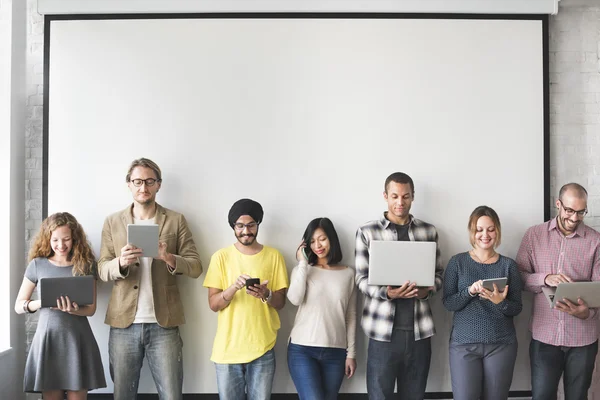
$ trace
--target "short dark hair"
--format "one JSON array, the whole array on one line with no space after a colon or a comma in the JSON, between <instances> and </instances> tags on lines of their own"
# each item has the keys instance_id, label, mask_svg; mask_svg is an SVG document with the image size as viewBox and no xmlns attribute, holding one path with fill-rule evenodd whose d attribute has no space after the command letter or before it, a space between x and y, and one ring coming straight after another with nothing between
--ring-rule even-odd
<instances>
[{"instance_id":1,"label":"short dark hair","mask_svg":"<svg viewBox=\"0 0 600 400\"><path fill-rule=\"evenodd\" d=\"M330 246L330 250L327 259L328 264L336 264L342 261L342 254L341 247L337 233L331 220L323 217L324 218L315 218L309 223L303 235L303 240L306 245L308 260L308 264L316 264L318 256L310 249L310 244L315 231L320 228L324 231L329 240Z\"/></svg>"},{"instance_id":2,"label":"short dark hair","mask_svg":"<svg viewBox=\"0 0 600 400\"><path fill-rule=\"evenodd\" d=\"M393 182L401 184L409 184L411 189L412 194L414 195L414 184L412 178L408 175L402 172L395 172L388 176L385 182L384 187L384 192L387 193L387 189L390 182Z\"/></svg>"},{"instance_id":3,"label":"short dark hair","mask_svg":"<svg viewBox=\"0 0 600 400\"><path fill-rule=\"evenodd\" d=\"M559 192L559 200L563 200L563 195L568 191L573 191L576 197L583 199L587 198L588 194L585 188L581 185L577 183L572 182L566 184L562 186Z\"/></svg>"},{"instance_id":4,"label":"short dark hair","mask_svg":"<svg viewBox=\"0 0 600 400\"><path fill-rule=\"evenodd\" d=\"M494 224L496 231L496 241L494 247L495 248L501 245L501 227L500 220L496 212L490 207L483 205L477 207L471 214L469 219L468 226L469 231L470 235L470 242L473 247L475 246L475 236L477 229L477 222L480 217L486 216L490 218Z\"/></svg>"}]
</instances>

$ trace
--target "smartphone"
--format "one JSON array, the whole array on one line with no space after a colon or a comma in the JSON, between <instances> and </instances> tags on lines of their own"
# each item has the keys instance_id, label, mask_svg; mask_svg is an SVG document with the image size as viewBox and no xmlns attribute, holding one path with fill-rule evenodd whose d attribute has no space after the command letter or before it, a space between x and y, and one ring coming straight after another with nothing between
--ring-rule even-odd
<instances>
[{"instance_id":1,"label":"smartphone","mask_svg":"<svg viewBox=\"0 0 600 400\"><path fill-rule=\"evenodd\" d=\"M303 247L302 250L302 252L304 256L304 258L308 261L309 258L307 252L306 247Z\"/></svg>"},{"instance_id":2,"label":"smartphone","mask_svg":"<svg viewBox=\"0 0 600 400\"><path fill-rule=\"evenodd\" d=\"M489 279L483 280L483 287L489 290L493 291L494 289L493 284L496 284L498 291L502 292L505 288L507 283L507 279L508 278L504 277L503 278L499 278Z\"/></svg>"},{"instance_id":3,"label":"smartphone","mask_svg":"<svg viewBox=\"0 0 600 400\"><path fill-rule=\"evenodd\" d=\"M260 285L260 279L258 278L251 278L246 280L246 288L248 288L255 285Z\"/></svg>"}]
</instances>

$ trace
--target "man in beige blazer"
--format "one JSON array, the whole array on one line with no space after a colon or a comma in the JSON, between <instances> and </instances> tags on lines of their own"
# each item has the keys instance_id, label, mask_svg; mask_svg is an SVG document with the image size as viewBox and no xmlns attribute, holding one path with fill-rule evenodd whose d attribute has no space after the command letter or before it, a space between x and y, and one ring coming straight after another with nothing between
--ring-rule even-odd
<instances>
[{"instance_id":1,"label":"man in beige blazer","mask_svg":"<svg viewBox=\"0 0 600 400\"><path fill-rule=\"evenodd\" d=\"M133 195L133 205L106 218L102 233L101 250L98 265L99 277L104 281L113 280L114 284L106 316L105 323L110 325L109 346L110 373L114 383L114 400L127 400L136 398L143 359L146 354L160 399L182 399L183 368L182 357L182 341L177 327L185 323L184 312L176 280L176 275L185 275L197 279L203 270L191 232L183 215L160 206L155 199L162 183L160 167L149 159L141 158L133 161L126 176L126 182ZM159 228L159 241L158 258L141 257L143 250L127 243L127 224L157 224Z\"/></svg>"}]
</instances>

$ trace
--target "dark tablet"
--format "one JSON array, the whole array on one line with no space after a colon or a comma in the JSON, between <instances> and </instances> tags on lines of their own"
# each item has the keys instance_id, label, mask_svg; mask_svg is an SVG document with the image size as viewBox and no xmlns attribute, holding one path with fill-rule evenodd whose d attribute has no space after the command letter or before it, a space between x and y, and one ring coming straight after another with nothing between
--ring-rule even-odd
<instances>
[{"instance_id":1,"label":"dark tablet","mask_svg":"<svg viewBox=\"0 0 600 400\"><path fill-rule=\"evenodd\" d=\"M39 282L40 287L41 307L57 307L57 299L61 296L69 296L70 300L80 305L88 305L93 303L94 277L90 275L85 276L62 277L50 278L41 278Z\"/></svg>"}]
</instances>

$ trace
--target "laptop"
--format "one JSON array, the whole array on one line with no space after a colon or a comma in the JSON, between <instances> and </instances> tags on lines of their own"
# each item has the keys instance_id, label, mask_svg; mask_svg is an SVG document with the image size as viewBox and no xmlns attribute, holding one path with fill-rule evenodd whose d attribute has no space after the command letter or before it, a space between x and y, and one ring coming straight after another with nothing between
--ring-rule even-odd
<instances>
[{"instance_id":1,"label":"laptop","mask_svg":"<svg viewBox=\"0 0 600 400\"><path fill-rule=\"evenodd\" d=\"M41 307L57 307L57 298L61 296L69 296L70 300L80 305L88 305L93 303L94 285L95 278L90 274L85 276L60 277L50 278L41 278L39 282L40 288Z\"/></svg>"},{"instance_id":2,"label":"laptop","mask_svg":"<svg viewBox=\"0 0 600 400\"><path fill-rule=\"evenodd\" d=\"M400 286L407 281L414 282L419 286L424 287L434 286L435 280L436 248L436 242L398 241L383 241L373 240L370 242L369 255L369 273L368 284L372 285L393 286Z\"/></svg>"},{"instance_id":3,"label":"laptop","mask_svg":"<svg viewBox=\"0 0 600 400\"><path fill-rule=\"evenodd\" d=\"M600 281L596 281L594 282L579 282L561 283L556 287L543 287L542 290L552 309L555 307L557 301L560 301L565 298L576 304L579 297L586 302L590 308L595 308L600 307Z\"/></svg>"}]
</instances>

